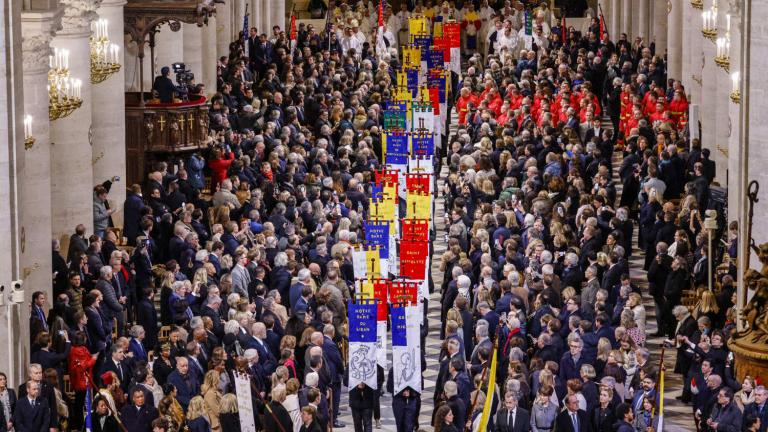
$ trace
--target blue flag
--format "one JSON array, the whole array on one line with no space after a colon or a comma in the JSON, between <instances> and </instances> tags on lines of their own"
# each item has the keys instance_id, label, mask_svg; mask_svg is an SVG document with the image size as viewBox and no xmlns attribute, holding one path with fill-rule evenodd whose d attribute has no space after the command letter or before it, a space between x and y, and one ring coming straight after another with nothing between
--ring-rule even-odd
<instances>
[{"instance_id":1,"label":"blue flag","mask_svg":"<svg viewBox=\"0 0 768 432\"><path fill-rule=\"evenodd\" d=\"M91 404L92 397L91 396L91 387L89 382L86 389L85 404L85 429L84 427L85 432L92 432L92 422L91 413L92 409Z\"/></svg>"},{"instance_id":2,"label":"blue flag","mask_svg":"<svg viewBox=\"0 0 768 432\"><path fill-rule=\"evenodd\" d=\"M407 332L406 325L405 306L390 308L390 314L392 322L392 346L407 346Z\"/></svg>"},{"instance_id":3,"label":"blue flag","mask_svg":"<svg viewBox=\"0 0 768 432\"><path fill-rule=\"evenodd\" d=\"M363 226L366 244L370 246L380 246L380 257L385 259L389 258L389 246L390 226L388 221L364 221Z\"/></svg>"},{"instance_id":4,"label":"blue flag","mask_svg":"<svg viewBox=\"0 0 768 432\"><path fill-rule=\"evenodd\" d=\"M244 14L243 23L243 29L242 34L244 45L244 53L245 57L249 57L249 51L248 36L249 30L248 26L249 20L248 14L246 9L246 13ZM246 4L246 8L247 10L247 6Z\"/></svg>"}]
</instances>

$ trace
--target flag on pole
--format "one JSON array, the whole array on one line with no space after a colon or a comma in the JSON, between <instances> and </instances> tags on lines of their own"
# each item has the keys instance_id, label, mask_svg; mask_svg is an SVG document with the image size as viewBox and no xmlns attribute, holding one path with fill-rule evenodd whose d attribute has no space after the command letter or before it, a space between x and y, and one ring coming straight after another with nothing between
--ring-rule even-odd
<instances>
[{"instance_id":1,"label":"flag on pole","mask_svg":"<svg viewBox=\"0 0 768 432\"><path fill-rule=\"evenodd\" d=\"M249 15L247 11L248 6L246 3L246 11L243 18L243 26L242 35L244 47L244 53L245 57L249 57L249 45L248 41L249 25Z\"/></svg>"},{"instance_id":2,"label":"flag on pole","mask_svg":"<svg viewBox=\"0 0 768 432\"><path fill-rule=\"evenodd\" d=\"M380 0L378 8L378 23L376 45L376 50L380 57L382 55L387 52L387 47L384 38L384 19L383 15L384 5L384 0Z\"/></svg>"},{"instance_id":3,"label":"flag on pole","mask_svg":"<svg viewBox=\"0 0 768 432\"><path fill-rule=\"evenodd\" d=\"M91 395L91 386L89 382L86 387L85 406L85 425L84 432L92 432L92 425L91 410L92 412L91 403L92 398Z\"/></svg>"},{"instance_id":4,"label":"flag on pole","mask_svg":"<svg viewBox=\"0 0 768 432\"><path fill-rule=\"evenodd\" d=\"M601 43L604 39L605 33L605 21L604 16L601 11L600 15L599 24L599 36Z\"/></svg>"},{"instance_id":5,"label":"flag on pole","mask_svg":"<svg viewBox=\"0 0 768 432\"><path fill-rule=\"evenodd\" d=\"M660 371L659 382L659 390L658 413L658 425L656 431L661 432L664 430L663 427L664 418L663 414L664 402L664 378L665 368L662 367Z\"/></svg>"},{"instance_id":6,"label":"flag on pole","mask_svg":"<svg viewBox=\"0 0 768 432\"><path fill-rule=\"evenodd\" d=\"M297 38L296 18L293 9L290 16L290 34L291 54L293 55L296 46Z\"/></svg>"},{"instance_id":7,"label":"flag on pole","mask_svg":"<svg viewBox=\"0 0 768 432\"><path fill-rule=\"evenodd\" d=\"M567 42L567 33L566 18L564 13L561 19L561 39L564 46Z\"/></svg>"},{"instance_id":8,"label":"flag on pole","mask_svg":"<svg viewBox=\"0 0 768 432\"><path fill-rule=\"evenodd\" d=\"M485 431L487 428L488 422L492 414L491 412L493 403L495 388L498 349L494 346L492 359L489 371L489 378L487 391L479 427L478 431Z\"/></svg>"}]
</instances>

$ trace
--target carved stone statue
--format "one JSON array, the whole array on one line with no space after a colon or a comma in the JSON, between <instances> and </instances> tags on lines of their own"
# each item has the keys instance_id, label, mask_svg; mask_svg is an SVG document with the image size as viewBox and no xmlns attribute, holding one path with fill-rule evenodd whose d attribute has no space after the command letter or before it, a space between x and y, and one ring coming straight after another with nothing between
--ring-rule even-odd
<instances>
[{"instance_id":1,"label":"carved stone statue","mask_svg":"<svg viewBox=\"0 0 768 432\"><path fill-rule=\"evenodd\" d=\"M768 341L768 243L763 243L756 248L757 255L762 265L761 272L750 268L745 272L744 277L745 284L749 289L753 289L756 292L743 309L743 317L746 323L747 329L734 335L738 340L744 338L746 342L757 343L763 343Z\"/></svg>"}]
</instances>

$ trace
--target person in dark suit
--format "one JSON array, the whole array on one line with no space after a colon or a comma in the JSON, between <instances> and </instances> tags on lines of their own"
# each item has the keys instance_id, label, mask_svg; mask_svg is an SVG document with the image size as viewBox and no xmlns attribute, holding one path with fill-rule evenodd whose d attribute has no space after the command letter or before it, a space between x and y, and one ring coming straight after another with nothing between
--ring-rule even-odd
<instances>
[{"instance_id":1,"label":"person in dark suit","mask_svg":"<svg viewBox=\"0 0 768 432\"><path fill-rule=\"evenodd\" d=\"M255 68L259 73L260 77L264 75L269 64L272 63L273 57L273 48L272 43L267 40L267 35L262 32L258 45L254 48L255 58Z\"/></svg>"},{"instance_id":2,"label":"person in dark suit","mask_svg":"<svg viewBox=\"0 0 768 432\"><path fill-rule=\"evenodd\" d=\"M584 410L579 409L579 402L576 394L567 396L566 401L566 409L558 414L555 421L555 430L559 432L588 432L592 430L591 425L590 418Z\"/></svg>"},{"instance_id":3,"label":"person in dark suit","mask_svg":"<svg viewBox=\"0 0 768 432\"><path fill-rule=\"evenodd\" d=\"M145 394L143 390L139 388L134 388L131 393L131 399L133 403L125 405L121 411L121 418L127 432L148 432L152 430L151 427L152 421L158 417L158 412L154 406L145 403Z\"/></svg>"},{"instance_id":4,"label":"person in dark suit","mask_svg":"<svg viewBox=\"0 0 768 432\"><path fill-rule=\"evenodd\" d=\"M45 314L44 308L46 299L45 293L41 291L35 291L33 295L30 314L30 336L33 343L40 333L49 331L49 327L47 317Z\"/></svg>"},{"instance_id":5,"label":"person in dark suit","mask_svg":"<svg viewBox=\"0 0 768 432\"><path fill-rule=\"evenodd\" d=\"M0 431L4 432L8 432L8 423L13 421L13 415L17 402L17 398L15 390L10 388L6 385L8 384L7 374L0 372L0 393L7 392L8 399L6 407L4 401L0 400ZM6 408L10 414L10 418L5 419L5 412Z\"/></svg>"},{"instance_id":6,"label":"person in dark suit","mask_svg":"<svg viewBox=\"0 0 768 432\"><path fill-rule=\"evenodd\" d=\"M141 325L133 325L130 330L131 340L130 338L128 350L133 354L133 362L145 361L145 363L148 359L147 351L143 342L145 338L146 332Z\"/></svg>"},{"instance_id":7,"label":"person in dark suit","mask_svg":"<svg viewBox=\"0 0 768 432\"><path fill-rule=\"evenodd\" d=\"M506 391L504 403L504 407L498 411L494 425L494 432L524 432L530 430L530 415L528 411L518 406L518 396L512 391Z\"/></svg>"},{"instance_id":8,"label":"person in dark suit","mask_svg":"<svg viewBox=\"0 0 768 432\"><path fill-rule=\"evenodd\" d=\"M667 276L671 271L671 267L673 258L667 254L668 247L666 243L661 242L656 245L656 256L651 262L647 273L649 285L649 293L653 296L656 312L656 316L659 324L656 336L661 336L669 326L665 322L666 317L662 314L664 302L664 288Z\"/></svg>"},{"instance_id":9,"label":"person in dark suit","mask_svg":"<svg viewBox=\"0 0 768 432\"><path fill-rule=\"evenodd\" d=\"M762 386L758 386L755 390L754 402L745 406L744 411L744 417L746 418L750 416L755 417L760 419L760 425L759 432L765 432L768 427L768 391Z\"/></svg>"},{"instance_id":10,"label":"person in dark suit","mask_svg":"<svg viewBox=\"0 0 768 432\"><path fill-rule=\"evenodd\" d=\"M719 390L717 397L717 401L708 418L705 424L713 431L726 430L740 431L743 419L742 414L738 407L733 401L733 390L727 386Z\"/></svg>"},{"instance_id":11,"label":"person in dark suit","mask_svg":"<svg viewBox=\"0 0 768 432\"><path fill-rule=\"evenodd\" d=\"M170 68L164 65L161 69L161 75L156 77L153 84L153 91L158 93L161 103L169 103L173 102L174 94L184 94L185 92L174 84L172 80L169 78L170 72Z\"/></svg>"},{"instance_id":12,"label":"person in dark suit","mask_svg":"<svg viewBox=\"0 0 768 432\"><path fill-rule=\"evenodd\" d=\"M104 318L104 324L107 334L111 334L113 326L113 319L118 318L118 323L122 320L118 317L122 316L124 299L117 294L112 284L113 274L112 266L103 266L99 271L100 277L95 287L102 293L102 311ZM118 335L122 332L118 327Z\"/></svg>"},{"instance_id":13,"label":"person in dark suit","mask_svg":"<svg viewBox=\"0 0 768 432\"><path fill-rule=\"evenodd\" d=\"M145 335L145 339L142 341L144 347L154 348L157 343L157 335L159 331L157 312L153 301L154 293L152 288L145 288L142 296L137 305L137 323L143 327Z\"/></svg>"},{"instance_id":14,"label":"person in dark suit","mask_svg":"<svg viewBox=\"0 0 768 432\"><path fill-rule=\"evenodd\" d=\"M331 377L331 387L333 391L333 405L334 409L333 416L333 428L344 428L344 424L338 421L342 379L344 375L344 363L339 348L333 340L335 333L335 327L331 324L326 324L323 329L323 335L322 350L325 363L329 370Z\"/></svg>"},{"instance_id":15,"label":"person in dark suit","mask_svg":"<svg viewBox=\"0 0 768 432\"><path fill-rule=\"evenodd\" d=\"M25 384L26 394L18 400L14 412L14 429L18 432L46 432L52 424L50 418L51 414L49 404L45 399L40 397L40 383L32 380Z\"/></svg>"},{"instance_id":16,"label":"person in dark suit","mask_svg":"<svg viewBox=\"0 0 768 432\"><path fill-rule=\"evenodd\" d=\"M119 424L116 418L117 413L113 413L106 398L99 394L95 399L93 403L94 408L92 414L92 423L93 427L92 432L120 432Z\"/></svg>"},{"instance_id":17,"label":"person in dark suit","mask_svg":"<svg viewBox=\"0 0 768 432\"><path fill-rule=\"evenodd\" d=\"M284 431L289 432L293 430L293 423L290 415L282 403L286 397L285 388L282 386L278 386L272 390L272 399L269 403L269 411L271 412L264 416L264 430L269 431Z\"/></svg>"},{"instance_id":18,"label":"person in dark suit","mask_svg":"<svg viewBox=\"0 0 768 432\"><path fill-rule=\"evenodd\" d=\"M617 420L614 424L613 427L616 432L635 432L635 428L632 426L634 418L633 410L630 405L625 403L621 403L616 407L615 412L615 416Z\"/></svg>"},{"instance_id":19,"label":"person in dark suit","mask_svg":"<svg viewBox=\"0 0 768 432\"><path fill-rule=\"evenodd\" d=\"M107 372L112 372L116 375L120 382L120 386L123 391L127 392L133 374L128 362L125 361L125 350L117 344L113 344L110 350L111 358L105 361L102 366L99 374L102 375Z\"/></svg>"},{"instance_id":20,"label":"person in dark suit","mask_svg":"<svg viewBox=\"0 0 768 432\"><path fill-rule=\"evenodd\" d=\"M586 363L582 352L584 344L581 339L569 340L569 352L564 354L560 361L559 376L562 381L565 382L570 379L580 379L580 374L581 366Z\"/></svg>"},{"instance_id":21,"label":"person in dark suit","mask_svg":"<svg viewBox=\"0 0 768 432\"><path fill-rule=\"evenodd\" d=\"M185 357L178 357L176 361L176 369L167 377L167 382L173 385L177 390L177 394L176 398L186 413L190 400L200 392L200 384L197 380L194 374L190 373L188 359Z\"/></svg>"},{"instance_id":22,"label":"person in dark suit","mask_svg":"<svg viewBox=\"0 0 768 432\"><path fill-rule=\"evenodd\" d=\"M83 224L78 224L75 230L75 233L71 235L67 255L67 262L76 262L79 257L84 254L88 247L88 242L85 236L86 228Z\"/></svg>"}]
</instances>

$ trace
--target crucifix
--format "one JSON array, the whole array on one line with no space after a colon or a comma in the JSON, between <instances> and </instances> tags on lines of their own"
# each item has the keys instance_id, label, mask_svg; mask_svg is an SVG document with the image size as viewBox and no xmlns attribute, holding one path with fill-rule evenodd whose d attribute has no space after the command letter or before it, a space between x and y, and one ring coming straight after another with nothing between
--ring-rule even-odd
<instances>
[{"instance_id":1,"label":"crucifix","mask_svg":"<svg viewBox=\"0 0 768 432\"><path fill-rule=\"evenodd\" d=\"M160 125L160 130L161 132L165 129L164 128L166 121L164 116L160 116L158 122Z\"/></svg>"},{"instance_id":2,"label":"crucifix","mask_svg":"<svg viewBox=\"0 0 768 432\"><path fill-rule=\"evenodd\" d=\"M179 117L178 122L181 123L181 128L183 131L185 123L185 118L183 114L182 113Z\"/></svg>"},{"instance_id":3,"label":"crucifix","mask_svg":"<svg viewBox=\"0 0 768 432\"><path fill-rule=\"evenodd\" d=\"M190 131L192 131L194 127L194 115L191 113L189 113L187 119L188 124Z\"/></svg>"}]
</instances>

